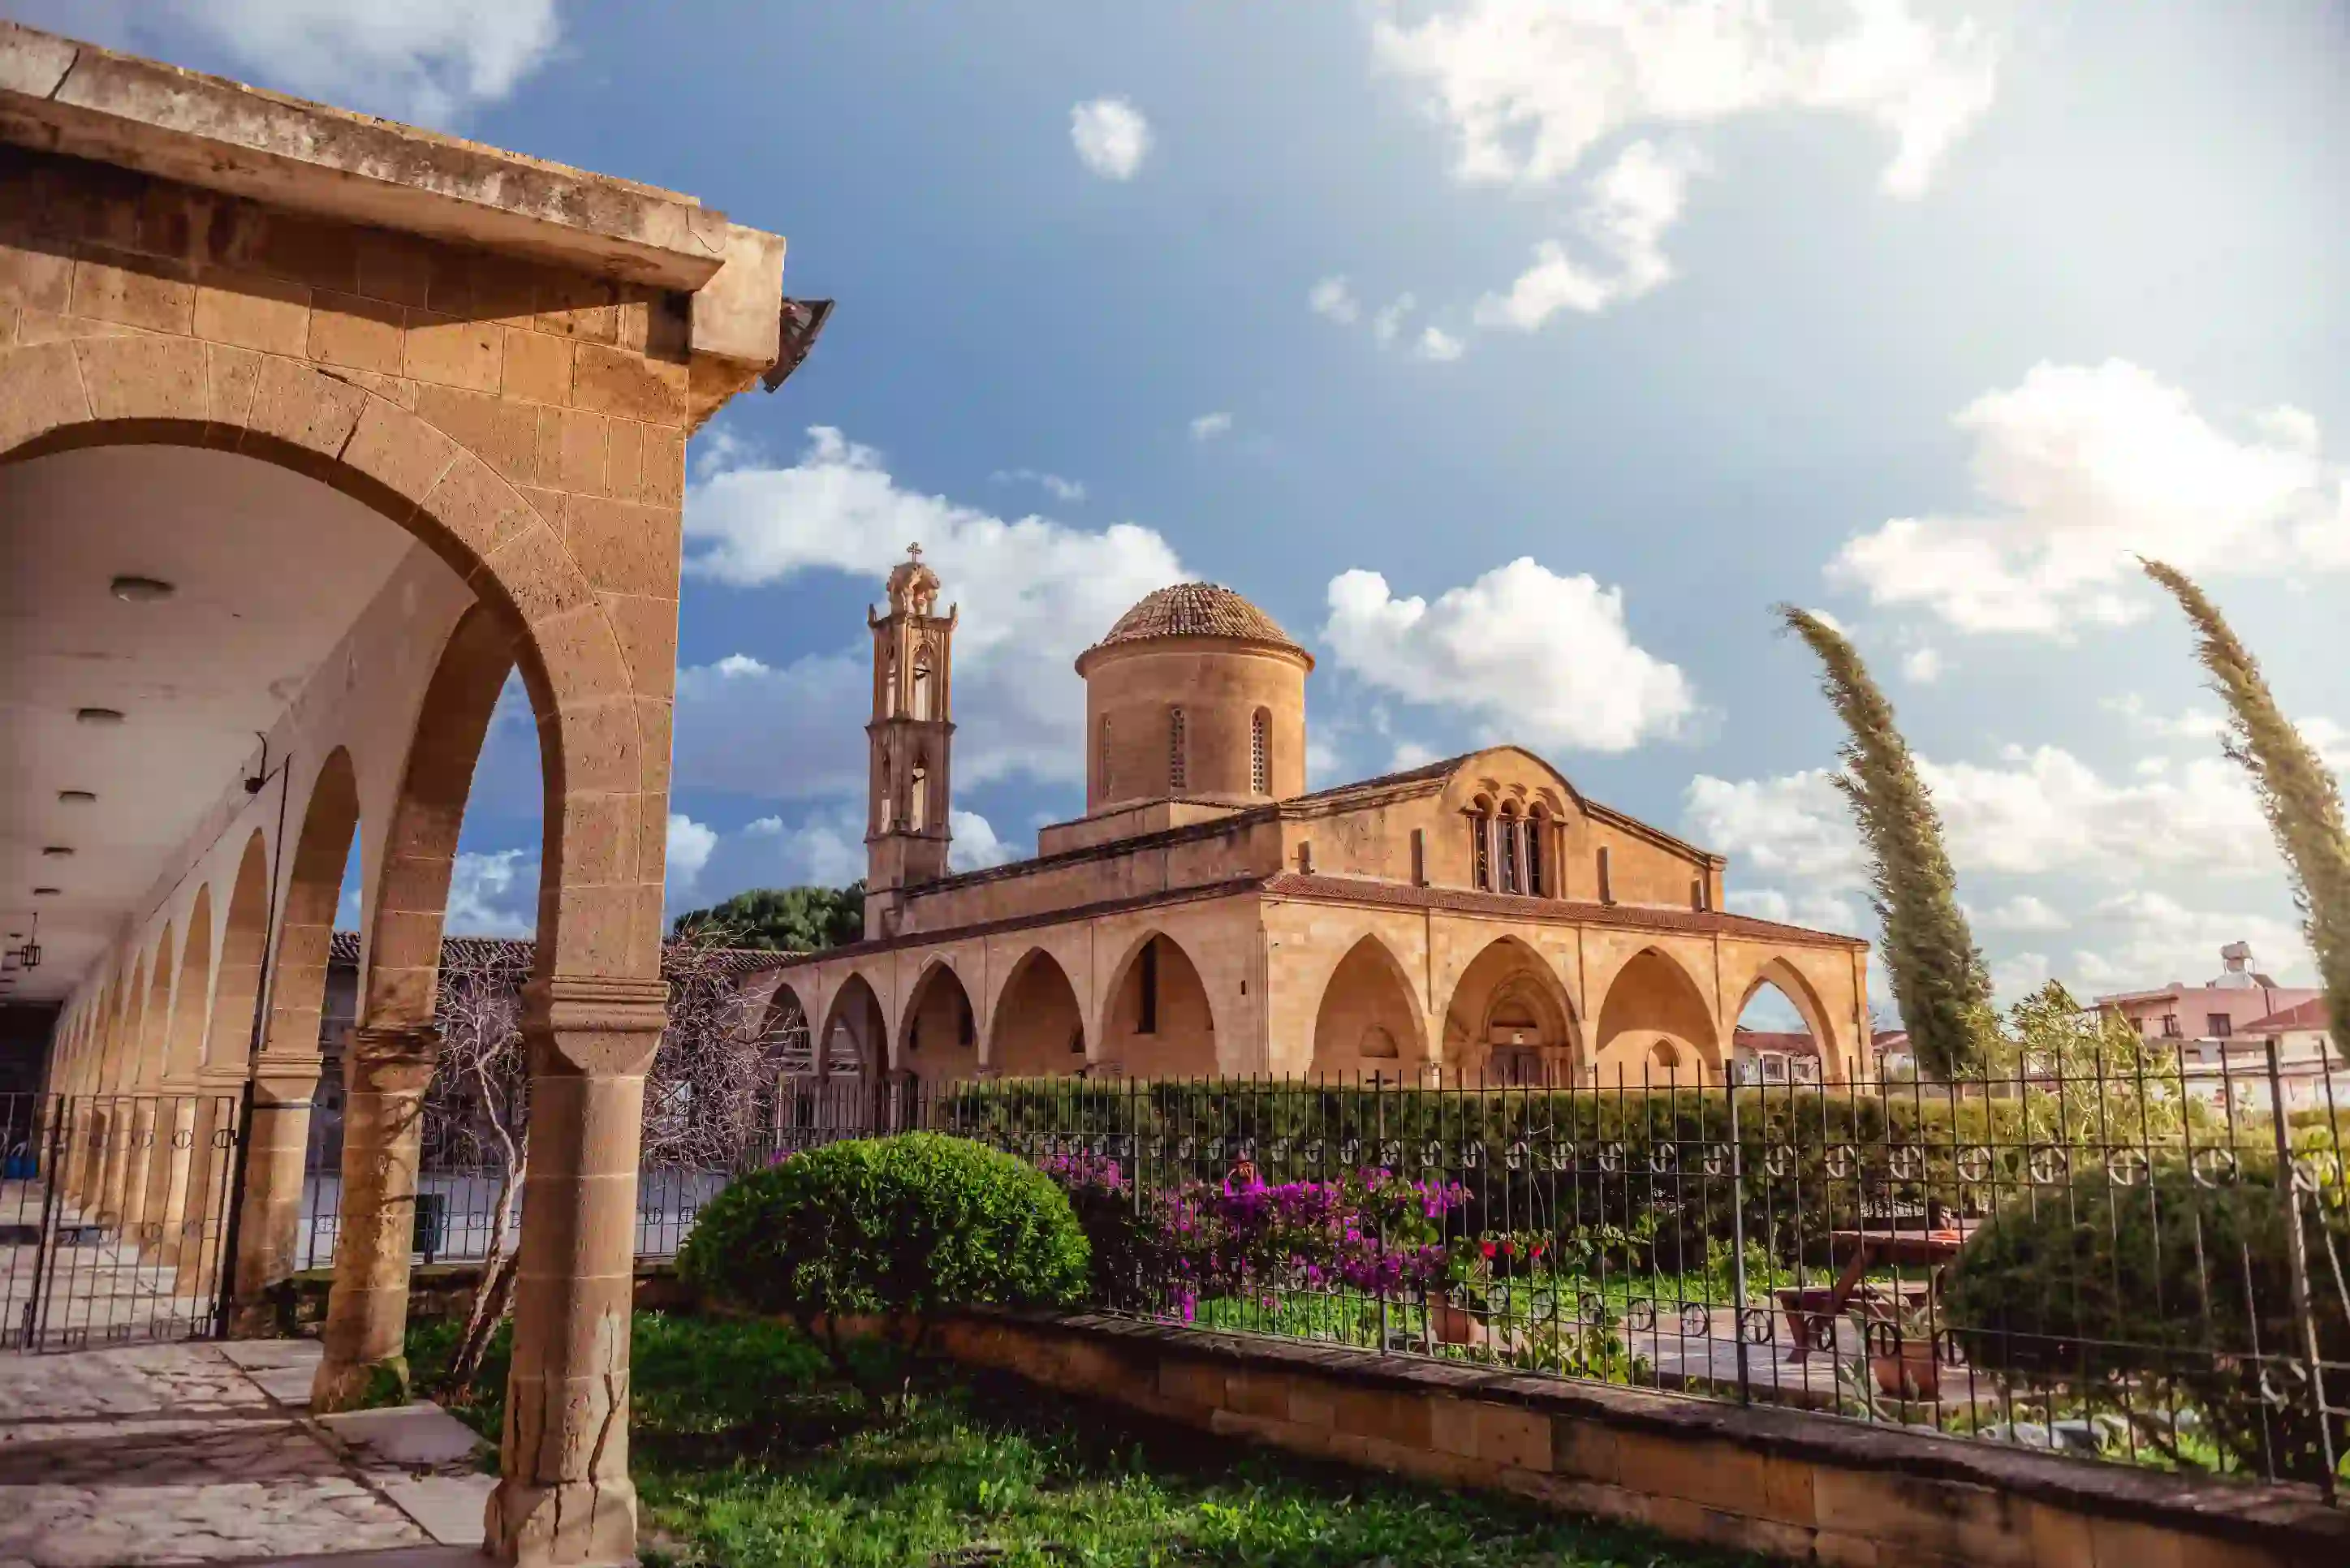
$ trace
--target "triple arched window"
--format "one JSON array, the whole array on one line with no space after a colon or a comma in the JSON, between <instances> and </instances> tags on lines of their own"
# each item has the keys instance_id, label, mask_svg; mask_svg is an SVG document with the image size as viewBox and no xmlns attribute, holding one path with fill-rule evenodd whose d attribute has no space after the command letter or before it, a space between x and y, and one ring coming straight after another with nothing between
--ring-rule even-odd
<instances>
[{"instance_id":1,"label":"triple arched window","mask_svg":"<svg viewBox=\"0 0 2350 1568\"><path fill-rule=\"evenodd\" d=\"M1466 814L1471 834L1471 882L1477 889L1540 897L1549 895L1547 836L1552 824L1539 803L1521 813L1515 802L1503 802L1497 810L1492 800L1480 794Z\"/></svg>"}]
</instances>

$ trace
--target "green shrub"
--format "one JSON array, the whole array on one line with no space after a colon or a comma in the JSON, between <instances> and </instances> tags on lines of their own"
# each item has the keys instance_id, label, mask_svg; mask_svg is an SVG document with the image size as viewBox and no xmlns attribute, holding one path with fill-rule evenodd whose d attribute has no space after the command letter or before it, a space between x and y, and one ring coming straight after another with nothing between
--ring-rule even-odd
<instances>
[{"instance_id":1,"label":"green shrub","mask_svg":"<svg viewBox=\"0 0 2350 1568\"><path fill-rule=\"evenodd\" d=\"M702 1211L678 1260L682 1278L722 1302L834 1331L843 1316L886 1315L905 1321L918 1338L939 1311L969 1305L1039 1306L1072 1303L1082 1297L1089 1278L1088 1243L1062 1190L1045 1176L1017 1158L962 1138L927 1132L834 1144L801 1153L734 1181Z\"/></svg>"},{"instance_id":2,"label":"green shrub","mask_svg":"<svg viewBox=\"0 0 2350 1568\"><path fill-rule=\"evenodd\" d=\"M2312 1481L2324 1475L2319 1410L2302 1366L2307 1340L2294 1303L2287 1222L2272 1170L2247 1163L2241 1171L2205 1167L2203 1179L2173 1166L2131 1184L2099 1172L2025 1191L1975 1232L1956 1262L1940 1301L1949 1328L1977 1373L2003 1379L2019 1395L2042 1387L2134 1417L2140 1439L2176 1450L2174 1414L2191 1409L2223 1458L2245 1469ZM2350 1222L2340 1205L2305 1200L2299 1209L2321 1358L2337 1363L2350 1358L2350 1301L2344 1298L2336 1261L2350 1262ZM2350 1449L2350 1419L2325 1417L2336 1458Z\"/></svg>"}]
</instances>

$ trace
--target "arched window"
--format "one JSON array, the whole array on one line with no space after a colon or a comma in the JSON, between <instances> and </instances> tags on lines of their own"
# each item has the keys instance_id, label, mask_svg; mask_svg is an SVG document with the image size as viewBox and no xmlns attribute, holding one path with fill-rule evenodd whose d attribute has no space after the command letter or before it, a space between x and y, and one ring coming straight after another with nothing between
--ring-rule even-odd
<instances>
[{"instance_id":1,"label":"arched window","mask_svg":"<svg viewBox=\"0 0 2350 1568\"><path fill-rule=\"evenodd\" d=\"M916 652L912 678L911 716L919 722L932 719L932 663L930 647L926 642Z\"/></svg>"},{"instance_id":2,"label":"arched window","mask_svg":"<svg viewBox=\"0 0 2350 1568\"><path fill-rule=\"evenodd\" d=\"M1104 716L1100 722L1097 772L1101 796L1106 801L1113 796L1112 746L1112 729L1110 718Z\"/></svg>"},{"instance_id":3,"label":"arched window","mask_svg":"<svg viewBox=\"0 0 2350 1568\"><path fill-rule=\"evenodd\" d=\"M1270 795L1270 762L1269 712L1260 708L1253 714L1251 722L1251 788L1253 793L1261 795Z\"/></svg>"},{"instance_id":4,"label":"arched window","mask_svg":"<svg viewBox=\"0 0 2350 1568\"><path fill-rule=\"evenodd\" d=\"M899 665L896 652L893 648L886 657L882 680L883 688L880 698L880 708L882 718L895 718L899 711Z\"/></svg>"},{"instance_id":5,"label":"arched window","mask_svg":"<svg viewBox=\"0 0 2350 1568\"><path fill-rule=\"evenodd\" d=\"M1170 793L1180 794L1187 788L1187 738L1185 711L1180 706L1170 708L1169 729L1169 785Z\"/></svg>"},{"instance_id":6,"label":"arched window","mask_svg":"<svg viewBox=\"0 0 2350 1568\"><path fill-rule=\"evenodd\" d=\"M1542 806L1537 805L1530 808L1524 827L1523 868L1526 893L1536 898L1545 896L1546 887L1544 873L1544 841L1549 825L1547 816Z\"/></svg>"},{"instance_id":7,"label":"arched window","mask_svg":"<svg viewBox=\"0 0 2350 1568\"><path fill-rule=\"evenodd\" d=\"M1481 890L1493 889L1491 842L1492 805L1485 797L1478 796L1467 815L1471 838L1472 886Z\"/></svg>"},{"instance_id":8,"label":"arched window","mask_svg":"<svg viewBox=\"0 0 2350 1568\"><path fill-rule=\"evenodd\" d=\"M909 792L909 827L916 833L925 831L928 826L928 803L927 771L924 765L918 763L911 772Z\"/></svg>"},{"instance_id":9,"label":"arched window","mask_svg":"<svg viewBox=\"0 0 2350 1568\"><path fill-rule=\"evenodd\" d=\"M1513 805L1503 804L1497 825L1498 856L1500 866L1500 890L1510 893L1522 892L1520 878L1519 833L1520 822Z\"/></svg>"}]
</instances>

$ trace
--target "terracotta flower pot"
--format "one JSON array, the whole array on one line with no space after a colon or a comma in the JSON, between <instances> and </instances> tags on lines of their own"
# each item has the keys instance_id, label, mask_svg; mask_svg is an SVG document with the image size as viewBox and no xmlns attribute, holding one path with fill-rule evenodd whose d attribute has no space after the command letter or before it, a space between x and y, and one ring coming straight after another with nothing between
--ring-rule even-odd
<instances>
[{"instance_id":1,"label":"terracotta flower pot","mask_svg":"<svg viewBox=\"0 0 2350 1568\"><path fill-rule=\"evenodd\" d=\"M1462 1345L1482 1345L1490 1342L1490 1329L1480 1314L1448 1299L1438 1297L1430 1302L1430 1319L1438 1343Z\"/></svg>"},{"instance_id":2,"label":"terracotta flower pot","mask_svg":"<svg viewBox=\"0 0 2350 1568\"><path fill-rule=\"evenodd\" d=\"M1932 1341L1925 1339L1904 1339L1894 1353L1871 1353L1870 1366L1878 1389L1887 1396L1906 1400L1933 1401L1939 1397L1939 1368Z\"/></svg>"}]
</instances>

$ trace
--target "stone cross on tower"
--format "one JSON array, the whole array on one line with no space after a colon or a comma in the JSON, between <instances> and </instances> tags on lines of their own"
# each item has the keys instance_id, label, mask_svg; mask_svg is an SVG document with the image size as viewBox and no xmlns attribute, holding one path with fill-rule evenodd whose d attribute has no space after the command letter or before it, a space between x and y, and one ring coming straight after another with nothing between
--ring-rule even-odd
<instances>
[{"instance_id":1,"label":"stone cross on tower","mask_svg":"<svg viewBox=\"0 0 2350 1568\"><path fill-rule=\"evenodd\" d=\"M941 584L916 544L888 577L889 613L867 618L874 638L873 713L867 728L870 749L865 936L869 940L896 934L908 890L946 876L948 866L951 696L951 641L960 607L941 617L934 612Z\"/></svg>"}]
</instances>

